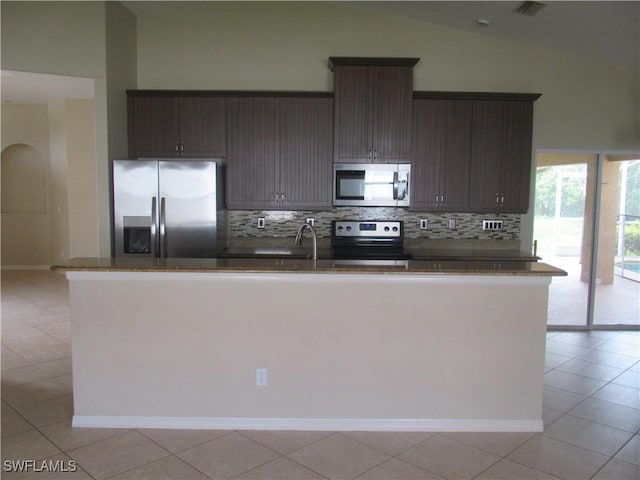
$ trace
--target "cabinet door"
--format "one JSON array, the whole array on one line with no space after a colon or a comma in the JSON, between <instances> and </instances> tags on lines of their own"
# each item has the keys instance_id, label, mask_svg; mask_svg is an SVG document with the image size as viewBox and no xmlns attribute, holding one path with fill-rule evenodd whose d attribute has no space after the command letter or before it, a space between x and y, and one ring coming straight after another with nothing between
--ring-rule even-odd
<instances>
[{"instance_id":1,"label":"cabinet door","mask_svg":"<svg viewBox=\"0 0 640 480\"><path fill-rule=\"evenodd\" d=\"M467 100L443 100L447 103L443 107L442 117L445 122L446 128L444 142L444 154L441 159L440 174L440 184L441 200L440 209L449 211L466 210L469 205L471 149L472 114L472 102Z\"/></svg>"},{"instance_id":2,"label":"cabinet door","mask_svg":"<svg viewBox=\"0 0 640 480\"><path fill-rule=\"evenodd\" d=\"M473 114L472 159L470 201L476 211L523 213L528 209L528 204L531 158L531 138L533 106L532 102L516 101L474 101Z\"/></svg>"},{"instance_id":3,"label":"cabinet door","mask_svg":"<svg viewBox=\"0 0 640 480\"><path fill-rule=\"evenodd\" d=\"M429 100L414 101L414 122L413 137L414 158L412 170L413 189L412 210L426 210L447 211L464 210L468 208L471 149L471 100Z\"/></svg>"},{"instance_id":4,"label":"cabinet door","mask_svg":"<svg viewBox=\"0 0 640 480\"><path fill-rule=\"evenodd\" d=\"M505 120L502 165L502 193L504 197L504 201L501 207L503 211L522 213L528 211L529 201L531 166L531 161L533 106L532 102L508 102L508 107L505 113Z\"/></svg>"},{"instance_id":5,"label":"cabinet door","mask_svg":"<svg viewBox=\"0 0 640 480\"><path fill-rule=\"evenodd\" d=\"M179 152L179 102L176 97L162 96L136 96L128 98L129 156L133 158L138 157L176 157Z\"/></svg>"},{"instance_id":6,"label":"cabinet door","mask_svg":"<svg viewBox=\"0 0 640 480\"><path fill-rule=\"evenodd\" d=\"M470 192L470 204L476 212L496 212L501 211L499 201L502 187L501 176L502 157L505 126L506 102L478 100L473 102L472 145L471 179Z\"/></svg>"},{"instance_id":7,"label":"cabinet door","mask_svg":"<svg viewBox=\"0 0 640 480\"><path fill-rule=\"evenodd\" d=\"M411 203L411 210L438 210L440 190L440 167L444 154L444 140L446 136L446 125L441 121L444 111L442 101L434 100L415 100L413 111L413 158L411 176L412 180Z\"/></svg>"},{"instance_id":8,"label":"cabinet door","mask_svg":"<svg viewBox=\"0 0 640 480\"><path fill-rule=\"evenodd\" d=\"M413 67L385 66L387 67L371 67L371 78L374 86L373 103L372 143L373 151L373 162L384 163L407 163L410 157L411 139L412 107Z\"/></svg>"},{"instance_id":9,"label":"cabinet door","mask_svg":"<svg viewBox=\"0 0 640 480\"><path fill-rule=\"evenodd\" d=\"M228 132L227 156L228 160L227 179L227 204L228 208L251 209L273 208L277 206L277 196L280 192L276 191L278 164L278 119L276 98L231 98L227 100Z\"/></svg>"},{"instance_id":10,"label":"cabinet door","mask_svg":"<svg viewBox=\"0 0 640 480\"><path fill-rule=\"evenodd\" d=\"M372 154L372 106L371 102L372 96L369 66L341 66L335 68L335 145L334 162L371 162Z\"/></svg>"},{"instance_id":11,"label":"cabinet door","mask_svg":"<svg viewBox=\"0 0 640 480\"><path fill-rule=\"evenodd\" d=\"M280 160L279 164L280 182L280 190L282 197L281 208L286 209L330 209L332 204L332 184L333 110L333 100L329 98L286 98L280 100Z\"/></svg>"},{"instance_id":12,"label":"cabinet door","mask_svg":"<svg viewBox=\"0 0 640 480\"><path fill-rule=\"evenodd\" d=\"M180 102L180 132L181 152L183 156L188 157L221 158L226 156L225 107L225 99L221 97L195 97L181 97Z\"/></svg>"}]
</instances>

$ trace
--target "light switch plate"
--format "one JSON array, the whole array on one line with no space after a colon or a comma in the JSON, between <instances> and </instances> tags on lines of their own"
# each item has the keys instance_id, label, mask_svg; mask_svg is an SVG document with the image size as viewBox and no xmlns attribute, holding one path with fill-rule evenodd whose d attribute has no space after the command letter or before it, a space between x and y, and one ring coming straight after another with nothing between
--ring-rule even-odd
<instances>
[{"instance_id":1,"label":"light switch plate","mask_svg":"<svg viewBox=\"0 0 640 480\"><path fill-rule=\"evenodd\" d=\"M427 230L428 228L428 219L420 219L420 229L423 230Z\"/></svg>"},{"instance_id":2,"label":"light switch plate","mask_svg":"<svg viewBox=\"0 0 640 480\"><path fill-rule=\"evenodd\" d=\"M258 217L257 222L257 228L260 229L264 229L265 227L265 218L263 217Z\"/></svg>"}]
</instances>

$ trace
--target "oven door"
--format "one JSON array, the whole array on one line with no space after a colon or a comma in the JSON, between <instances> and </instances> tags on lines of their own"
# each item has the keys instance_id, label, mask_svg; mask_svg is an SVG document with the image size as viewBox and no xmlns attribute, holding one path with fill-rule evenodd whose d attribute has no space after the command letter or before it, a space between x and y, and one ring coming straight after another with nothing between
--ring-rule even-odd
<instances>
[{"instance_id":1,"label":"oven door","mask_svg":"<svg viewBox=\"0 0 640 480\"><path fill-rule=\"evenodd\" d=\"M334 196L333 205L338 206L409 206L410 164L373 164L369 165L357 164L334 164Z\"/></svg>"}]
</instances>

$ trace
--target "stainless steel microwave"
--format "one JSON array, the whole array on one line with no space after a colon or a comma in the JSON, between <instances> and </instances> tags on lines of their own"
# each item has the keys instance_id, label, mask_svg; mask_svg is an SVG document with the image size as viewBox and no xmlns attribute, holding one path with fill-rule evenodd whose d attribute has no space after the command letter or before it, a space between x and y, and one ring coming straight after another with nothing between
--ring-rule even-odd
<instances>
[{"instance_id":1,"label":"stainless steel microwave","mask_svg":"<svg viewBox=\"0 0 640 480\"><path fill-rule=\"evenodd\" d=\"M333 206L397 206L404 207L410 205L409 187L410 183L410 164L334 164L333 189Z\"/></svg>"}]
</instances>

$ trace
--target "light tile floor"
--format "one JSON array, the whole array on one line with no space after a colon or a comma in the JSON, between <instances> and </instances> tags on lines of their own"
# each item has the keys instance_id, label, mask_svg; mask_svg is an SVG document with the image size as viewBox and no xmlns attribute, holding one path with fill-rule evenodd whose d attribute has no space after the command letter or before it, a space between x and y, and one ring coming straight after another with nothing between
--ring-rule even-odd
<instances>
[{"instance_id":1,"label":"light tile floor","mask_svg":"<svg viewBox=\"0 0 640 480\"><path fill-rule=\"evenodd\" d=\"M544 405L545 433L445 433L307 432L110 429L71 429L73 391L70 355L70 330L67 283L61 274L44 271L2 271L2 478L69 479L210 479L227 478L250 479L494 479L639 480L640 474L640 337L639 332L549 332L546 359L547 366ZM79 467L74 473L9 472L5 460L47 460L35 465L69 466L72 459Z\"/></svg>"}]
</instances>

